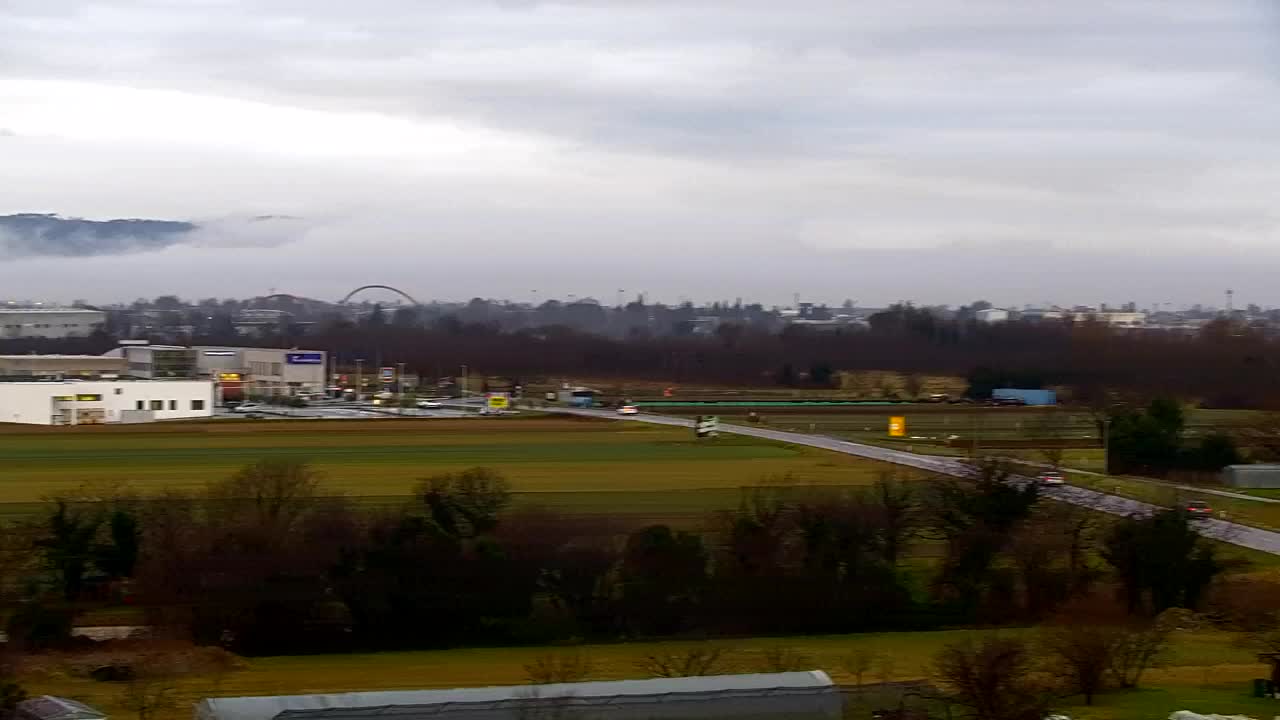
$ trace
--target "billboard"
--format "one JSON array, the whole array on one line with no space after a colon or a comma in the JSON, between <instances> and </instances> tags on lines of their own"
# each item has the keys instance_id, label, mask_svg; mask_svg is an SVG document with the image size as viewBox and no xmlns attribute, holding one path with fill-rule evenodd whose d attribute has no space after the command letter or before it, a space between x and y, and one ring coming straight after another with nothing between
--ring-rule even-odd
<instances>
[{"instance_id":1,"label":"billboard","mask_svg":"<svg viewBox=\"0 0 1280 720\"><path fill-rule=\"evenodd\" d=\"M510 404L510 400L508 395L504 393L491 393L486 396L486 408L493 410L501 410L508 409Z\"/></svg>"},{"instance_id":2,"label":"billboard","mask_svg":"<svg viewBox=\"0 0 1280 720\"><path fill-rule=\"evenodd\" d=\"M322 365L324 362L324 353L320 352L290 352L286 354L286 363L292 365Z\"/></svg>"},{"instance_id":3,"label":"billboard","mask_svg":"<svg viewBox=\"0 0 1280 720\"><path fill-rule=\"evenodd\" d=\"M382 383L390 384L395 382L396 372L395 367L381 367L379 373L379 378Z\"/></svg>"},{"instance_id":4,"label":"billboard","mask_svg":"<svg viewBox=\"0 0 1280 720\"><path fill-rule=\"evenodd\" d=\"M902 416L894 416L889 418L888 427L888 435L891 437L902 437L906 435L906 419Z\"/></svg>"}]
</instances>

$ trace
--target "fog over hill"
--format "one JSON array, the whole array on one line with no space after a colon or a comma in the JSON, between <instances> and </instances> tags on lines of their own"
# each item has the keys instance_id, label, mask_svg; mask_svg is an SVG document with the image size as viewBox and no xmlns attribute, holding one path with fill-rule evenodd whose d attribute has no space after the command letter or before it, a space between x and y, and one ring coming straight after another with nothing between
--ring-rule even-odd
<instances>
[{"instance_id":1,"label":"fog over hill","mask_svg":"<svg viewBox=\"0 0 1280 720\"><path fill-rule=\"evenodd\" d=\"M240 247L270 246L288 242L296 233L299 220L292 217L265 215L244 219L223 219L197 222L189 221L132 218L97 220L38 213L0 215L0 257L10 259L44 257L82 257L141 253L161 250L177 245Z\"/></svg>"}]
</instances>

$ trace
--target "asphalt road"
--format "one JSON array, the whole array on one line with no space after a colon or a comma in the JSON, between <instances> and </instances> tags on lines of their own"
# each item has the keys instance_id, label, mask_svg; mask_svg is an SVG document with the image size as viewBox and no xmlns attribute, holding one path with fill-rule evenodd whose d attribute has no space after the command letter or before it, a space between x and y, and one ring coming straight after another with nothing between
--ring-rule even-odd
<instances>
[{"instance_id":1,"label":"asphalt road","mask_svg":"<svg viewBox=\"0 0 1280 720\"><path fill-rule=\"evenodd\" d=\"M956 459L918 454L827 437L748 426L721 424L718 429L722 432L818 448L956 477L971 477L972 467ZM1146 515L1158 510L1157 506L1076 486L1044 487L1044 495L1056 500L1119 516ZM1280 556L1280 533L1217 519L1204 518L1196 521L1203 535L1231 544ZM694 422L690 419L643 414L631 416L619 416L614 411L556 408L547 408L551 412L574 414L613 420L642 422L691 428ZM1019 478L1029 483L1031 478Z\"/></svg>"}]
</instances>

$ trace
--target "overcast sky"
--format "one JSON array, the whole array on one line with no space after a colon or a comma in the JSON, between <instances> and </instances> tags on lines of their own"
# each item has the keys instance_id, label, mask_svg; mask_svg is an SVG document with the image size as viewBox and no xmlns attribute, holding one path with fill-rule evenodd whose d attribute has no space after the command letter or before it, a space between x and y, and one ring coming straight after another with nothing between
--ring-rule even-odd
<instances>
[{"instance_id":1,"label":"overcast sky","mask_svg":"<svg viewBox=\"0 0 1280 720\"><path fill-rule=\"evenodd\" d=\"M955 304L983 297L998 303L1219 303L1230 285L1238 301L1280 306L1280 9L1273 0L894 0L608 0L556 3L515 0L0 0L0 213L48 212L99 219L138 217L212 223L197 243L155 252L96 258L0 258L0 296L105 301L174 292L190 297L288 292L332 299L365 282L397 285L420 298L614 296L618 289L667 300L746 297L781 304L793 296L874 305L901 299ZM239 229L239 219L264 214L298 217L273 233Z\"/></svg>"}]
</instances>

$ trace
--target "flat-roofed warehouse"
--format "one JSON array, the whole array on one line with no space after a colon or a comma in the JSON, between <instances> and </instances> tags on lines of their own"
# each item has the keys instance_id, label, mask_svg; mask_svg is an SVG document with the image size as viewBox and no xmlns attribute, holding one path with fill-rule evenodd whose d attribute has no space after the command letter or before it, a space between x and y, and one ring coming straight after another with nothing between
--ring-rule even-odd
<instances>
[{"instance_id":1,"label":"flat-roofed warehouse","mask_svg":"<svg viewBox=\"0 0 1280 720\"><path fill-rule=\"evenodd\" d=\"M836 720L842 716L842 699L836 686L823 671L765 674L755 674L439 690L362 692L331 694L204 699L195 706L194 720L334 720L415 719L522 720L529 718L599 718L634 720L682 720L746 718L758 720Z\"/></svg>"},{"instance_id":2,"label":"flat-roofed warehouse","mask_svg":"<svg viewBox=\"0 0 1280 720\"><path fill-rule=\"evenodd\" d=\"M79 378L109 378L127 375L128 365L124 358L93 355L31 355L0 355L0 378L74 377Z\"/></svg>"},{"instance_id":3,"label":"flat-roofed warehouse","mask_svg":"<svg viewBox=\"0 0 1280 720\"><path fill-rule=\"evenodd\" d=\"M5 339L28 338L66 338L87 337L106 322L106 312L83 308L34 307L0 307L0 338Z\"/></svg>"}]
</instances>

